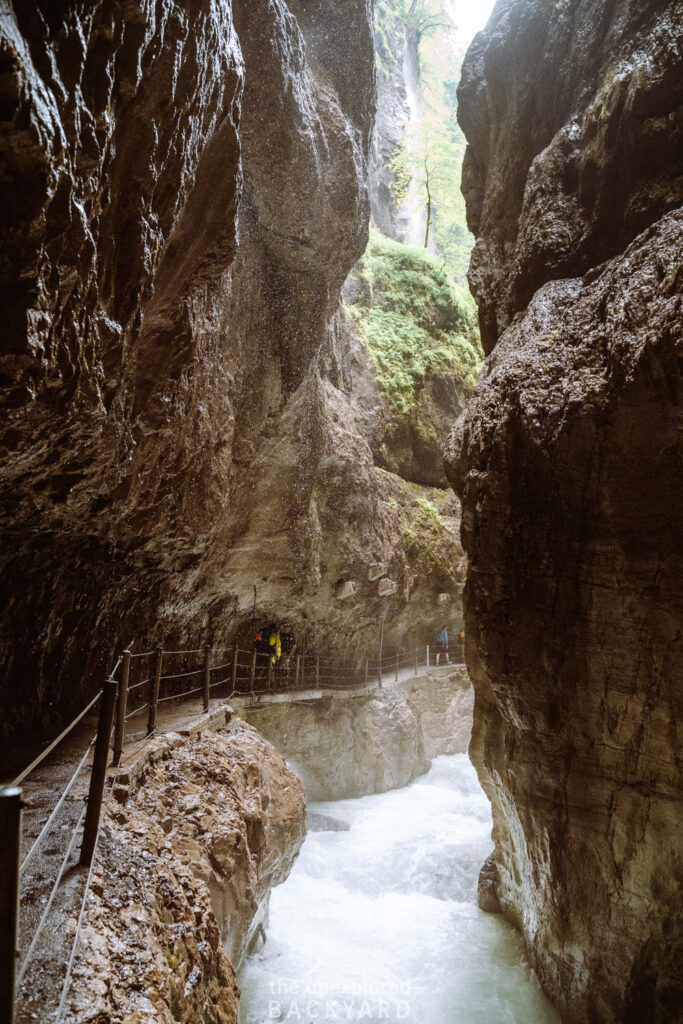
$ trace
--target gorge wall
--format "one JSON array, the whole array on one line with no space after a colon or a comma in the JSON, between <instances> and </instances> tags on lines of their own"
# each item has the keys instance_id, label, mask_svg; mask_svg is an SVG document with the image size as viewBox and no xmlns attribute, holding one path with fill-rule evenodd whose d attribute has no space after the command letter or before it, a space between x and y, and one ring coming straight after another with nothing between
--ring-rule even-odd
<instances>
[{"instance_id":1,"label":"gorge wall","mask_svg":"<svg viewBox=\"0 0 683 1024\"><path fill-rule=\"evenodd\" d=\"M467 750L471 732L473 695L470 682L463 668L454 667L451 671L422 672L418 677L396 683L392 681L370 695L358 696L337 694L322 700L251 707L238 713L272 743L304 781L307 797L311 801L353 798L403 787L428 770L431 760L438 755L462 753Z\"/></svg>"},{"instance_id":2,"label":"gorge wall","mask_svg":"<svg viewBox=\"0 0 683 1024\"><path fill-rule=\"evenodd\" d=\"M369 215L368 164L375 104L372 0L278 0L189 3L184 0L55 4L17 0L0 12L0 184L3 322L0 355L1 427L0 680L4 733L53 724L83 705L123 646L227 644L250 616L291 619L298 636L329 648L375 646L381 617L388 650L398 637L430 630L438 593L459 594L461 551L448 521L435 526L447 555L433 576L433 515L420 542L406 525L416 498L398 478L378 471L352 407L351 343L339 305L341 285L366 245ZM394 586L380 597L377 565Z\"/></svg>"},{"instance_id":3,"label":"gorge wall","mask_svg":"<svg viewBox=\"0 0 683 1024\"><path fill-rule=\"evenodd\" d=\"M463 502L462 538L469 562L465 596L469 667L476 693L471 754L493 807L498 898L505 913L520 925L542 985L568 1023L672 1021L680 1009L679 743L676 726L683 674L683 442L681 416L683 393L683 7L680 2L607 3L500 0L489 23L469 48L459 93L461 123L469 142L462 180L471 228L478 237L469 272L488 358L473 401L454 430L447 455L449 475Z\"/></svg>"}]
</instances>

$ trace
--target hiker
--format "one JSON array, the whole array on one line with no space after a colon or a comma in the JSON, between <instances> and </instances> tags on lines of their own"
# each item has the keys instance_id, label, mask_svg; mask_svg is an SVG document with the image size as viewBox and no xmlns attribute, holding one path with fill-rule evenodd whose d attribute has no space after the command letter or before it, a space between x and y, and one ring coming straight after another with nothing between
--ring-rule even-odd
<instances>
[{"instance_id":1,"label":"hiker","mask_svg":"<svg viewBox=\"0 0 683 1024\"><path fill-rule=\"evenodd\" d=\"M447 626L444 624L437 634L436 637L436 665L439 666L441 655L445 655L445 662L449 664L448 645L448 635Z\"/></svg>"},{"instance_id":2,"label":"hiker","mask_svg":"<svg viewBox=\"0 0 683 1024\"><path fill-rule=\"evenodd\" d=\"M466 630L462 629L459 634L459 639L461 647L461 654L464 662L465 659L465 631Z\"/></svg>"},{"instance_id":3,"label":"hiker","mask_svg":"<svg viewBox=\"0 0 683 1024\"><path fill-rule=\"evenodd\" d=\"M256 675L259 679L264 678L270 656L270 648L268 640L270 627L258 627L254 633L253 644L256 655L255 667Z\"/></svg>"},{"instance_id":4,"label":"hiker","mask_svg":"<svg viewBox=\"0 0 683 1024\"><path fill-rule=\"evenodd\" d=\"M284 623L282 627L281 638L282 654L284 659L284 663L288 668L294 654L297 649L297 643L291 627L291 623Z\"/></svg>"},{"instance_id":5,"label":"hiker","mask_svg":"<svg viewBox=\"0 0 683 1024\"><path fill-rule=\"evenodd\" d=\"M269 636L268 641L270 653L270 663L272 666L276 666L280 659L282 651L282 646L280 633L277 625L273 624L269 627Z\"/></svg>"}]
</instances>

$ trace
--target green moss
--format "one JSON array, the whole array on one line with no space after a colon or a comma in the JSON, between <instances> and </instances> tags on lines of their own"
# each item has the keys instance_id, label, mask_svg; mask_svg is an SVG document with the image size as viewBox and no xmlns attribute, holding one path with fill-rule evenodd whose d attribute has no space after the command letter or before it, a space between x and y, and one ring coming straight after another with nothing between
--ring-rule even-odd
<instances>
[{"instance_id":1,"label":"green moss","mask_svg":"<svg viewBox=\"0 0 683 1024\"><path fill-rule=\"evenodd\" d=\"M376 372L377 384L395 409L405 412L414 407L421 386L427 376L449 376L458 379L467 393L473 389L483 358L478 338L474 304L470 296L449 279L440 261L422 249L409 247L393 241L372 228L367 249L354 271L355 277L366 280L371 297L370 305L352 305L349 310L358 325L360 334Z\"/></svg>"},{"instance_id":2,"label":"green moss","mask_svg":"<svg viewBox=\"0 0 683 1024\"><path fill-rule=\"evenodd\" d=\"M452 590L459 584L458 565L462 552L458 545L457 524L448 508L450 493L410 483L395 475L377 468L376 471L382 480L384 493L388 496L388 501L398 514L398 520L405 548L406 561L408 570L422 575L429 576L445 590Z\"/></svg>"}]
</instances>

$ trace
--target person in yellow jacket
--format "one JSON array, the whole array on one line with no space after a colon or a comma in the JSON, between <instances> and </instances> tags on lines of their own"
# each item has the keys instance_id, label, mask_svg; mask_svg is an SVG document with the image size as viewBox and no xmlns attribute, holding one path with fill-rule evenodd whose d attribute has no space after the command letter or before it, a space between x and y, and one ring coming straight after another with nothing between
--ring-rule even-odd
<instances>
[{"instance_id":1,"label":"person in yellow jacket","mask_svg":"<svg viewBox=\"0 0 683 1024\"><path fill-rule=\"evenodd\" d=\"M281 636L277 626L272 626L270 631L269 640L269 646L271 650L271 655L270 662L274 667L280 659L282 651Z\"/></svg>"}]
</instances>

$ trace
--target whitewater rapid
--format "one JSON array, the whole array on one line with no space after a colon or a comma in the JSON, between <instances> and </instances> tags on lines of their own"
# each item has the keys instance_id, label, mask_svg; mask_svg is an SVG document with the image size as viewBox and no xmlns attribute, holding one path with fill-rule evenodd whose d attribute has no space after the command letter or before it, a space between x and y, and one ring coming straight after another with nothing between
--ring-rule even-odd
<instances>
[{"instance_id":1,"label":"whitewater rapid","mask_svg":"<svg viewBox=\"0 0 683 1024\"><path fill-rule=\"evenodd\" d=\"M505 920L479 911L475 900L478 870L490 851L491 811L466 754L437 758L428 774L403 789L357 799L309 805L309 811L329 817L347 830L310 832L289 879L272 892L267 944L247 960L240 975L242 1024L266 1024L272 1020L317 1024L329 1021L370 1021L401 1020L411 1024L552 1024L560 1021L543 996L525 958L521 938Z\"/></svg>"}]
</instances>

